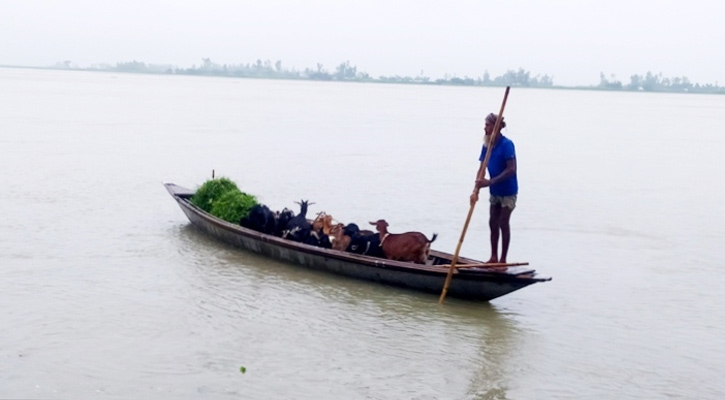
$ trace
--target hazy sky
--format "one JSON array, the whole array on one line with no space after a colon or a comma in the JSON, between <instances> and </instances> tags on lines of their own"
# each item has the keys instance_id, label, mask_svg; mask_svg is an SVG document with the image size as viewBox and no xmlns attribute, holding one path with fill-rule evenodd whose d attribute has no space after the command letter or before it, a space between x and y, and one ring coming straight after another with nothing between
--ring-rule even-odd
<instances>
[{"instance_id":1,"label":"hazy sky","mask_svg":"<svg viewBox=\"0 0 725 400\"><path fill-rule=\"evenodd\" d=\"M237 64L269 59L297 69L314 68L319 61L329 72L346 59L372 76L395 75L442 77L446 75L480 77L486 69L494 77L512 69L523 68L537 74L553 76L556 85L597 84L601 71L627 83L631 74L662 73L665 77L686 76L693 82L725 84L725 4L722 0L678 2L639 0L456 1L368 0L363 1L283 0L142 0L0 0L0 65L49 66L67 59L84 68L93 64L135 60L153 64L170 64L182 67L198 66L206 56L218 64Z\"/></svg>"}]
</instances>

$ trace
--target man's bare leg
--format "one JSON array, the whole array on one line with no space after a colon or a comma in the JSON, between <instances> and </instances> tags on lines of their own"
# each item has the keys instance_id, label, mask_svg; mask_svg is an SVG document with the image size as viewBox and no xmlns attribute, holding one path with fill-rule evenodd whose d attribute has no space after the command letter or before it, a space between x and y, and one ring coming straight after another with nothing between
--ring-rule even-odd
<instances>
[{"instance_id":1,"label":"man's bare leg","mask_svg":"<svg viewBox=\"0 0 725 400\"><path fill-rule=\"evenodd\" d=\"M495 263L499 262L498 255L498 246L500 226L499 227L502 209L501 205L490 205L490 217L489 222L490 232L491 254L491 258L485 263Z\"/></svg>"},{"instance_id":2,"label":"man's bare leg","mask_svg":"<svg viewBox=\"0 0 725 400\"><path fill-rule=\"evenodd\" d=\"M507 254L509 246L510 240L510 220L511 214L513 210L508 207L502 207L500 213L498 223L501 233L502 244L501 255L499 262L506 263Z\"/></svg>"}]
</instances>

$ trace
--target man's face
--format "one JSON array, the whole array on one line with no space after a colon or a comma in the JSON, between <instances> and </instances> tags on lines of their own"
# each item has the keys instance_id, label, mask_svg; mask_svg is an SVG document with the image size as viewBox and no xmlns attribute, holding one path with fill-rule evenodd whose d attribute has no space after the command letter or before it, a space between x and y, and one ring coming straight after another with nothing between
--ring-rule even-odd
<instances>
[{"instance_id":1,"label":"man's face","mask_svg":"<svg viewBox=\"0 0 725 400\"><path fill-rule=\"evenodd\" d=\"M485 123L485 134L487 135L491 135L493 131L495 125L487 121Z\"/></svg>"}]
</instances>

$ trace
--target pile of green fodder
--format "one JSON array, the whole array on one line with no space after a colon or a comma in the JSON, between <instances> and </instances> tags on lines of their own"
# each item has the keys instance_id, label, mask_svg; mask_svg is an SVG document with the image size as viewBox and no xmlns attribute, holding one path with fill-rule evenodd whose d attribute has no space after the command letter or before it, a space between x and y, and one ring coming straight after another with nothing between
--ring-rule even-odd
<instances>
[{"instance_id":1,"label":"pile of green fodder","mask_svg":"<svg viewBox=\"0 0 725 400\"><path fill-rule=\"evenodd\" d=\"M196 192L191 199L191 203L205 211L219 218L232 223L238 224L242 218L248 216L252 208L258 203L255 196L241 192L236 183L225 177L221 177L208 180L198 188Z\"/></svg>"}]
</instances>

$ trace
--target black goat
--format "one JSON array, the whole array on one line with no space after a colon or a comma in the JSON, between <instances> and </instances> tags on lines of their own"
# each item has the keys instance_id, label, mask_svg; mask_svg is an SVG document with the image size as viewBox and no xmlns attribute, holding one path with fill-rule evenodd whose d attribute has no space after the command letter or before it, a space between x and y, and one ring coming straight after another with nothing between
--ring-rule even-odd
<instances>
[{"instance_id":1,"label":"black goat","mask_svg":"<svg viewBox=\"0 0 725 400\"><path fill-rule=\"evenodd\" d=\"M275 216L277 221L274 235L282 238L288 224L295 216L294 211L285 208Z\"/></svg>"},{"instance_id":2,"label":"black goat","mask_svg":"<svg viewBox=\"0 0 725 400\"><path fill-rule=\"evenodd\" d=\"M246 228L253 229L253 230L267 234L274 234L277 225L275 215L266 205L260 204L255 204L248 215L240 220L240 225Z\"/></svg>"},{"instance_id":3,"label":"black goat","mask_svg":"<svg viewBox=\"0 0 725 400\"><path fill-rule=\"evenodd\" d=\"M289 220L285 227L285 231L281 237L298 242L305 242L308 238L312 230L312 226L306 217L307 210L309 205L314 204L304 200L295 203L300 204L300 213Z\"/></svg>"},{"instance_id":4,"label":"black goat","mask_svg":"<svg viewBox=\"0 0 725 400\"><path fill-rule=\"evenodd\" d=\"M379 234L375 233L365 235L360 233L356 233L350 236L350 243L347 248L346 251L358 254L384 258L385 254L383 253Z\"/></svg>"},{"instance_id":5,"label":"black goat","mask_svg":"<svg viewBox=\"0 0 725 400\"><path fill-rule=\"evenodd\" d=\"M311 230L307 236L302 241L302 243L314 246L328 249L332 248L332 243L329 236L325 234L321 231Z\"/></svg>"},{"instance_id":6,"label":"black goat","mask_svg":"<svg viewBox=\"0 0 725 400\"><path fill-rule=\"evenodd\" d=\"M359 234L360 230L358 225L354 223L349 223L349 224L345 226L343 231L344 235L350 236L351 237L356 234Z\"/></svg>"},{"instance_id":7,"label":"black goat","mask_svg":"<svg viewBox=\"0 0 725 400\"><path fill-rule=\"evenodd\" d=\"M356 234L363 235L363 236L375 234L376 233L370 230L361 230L358 225L354 223L350 223L344 227L344 234L351 237Z\"/></svg>"}]
</instances>

